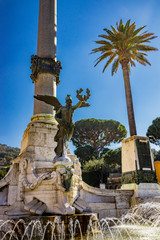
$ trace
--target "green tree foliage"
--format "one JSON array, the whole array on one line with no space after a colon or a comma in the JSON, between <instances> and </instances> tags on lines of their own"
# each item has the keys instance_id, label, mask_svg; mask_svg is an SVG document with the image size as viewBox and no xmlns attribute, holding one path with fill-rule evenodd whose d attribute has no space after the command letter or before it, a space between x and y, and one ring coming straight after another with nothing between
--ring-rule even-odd
<instances>
[{"instance_id":1,"label":"green tree foliage","mask_svg":"<svg viewBox=\"0 0 160 240\"><path fill-rule=\"evenodd\" d=\"M100 157L108 151L111 149L105 147L105 149L104 147L101 153L100 152Z\"/></svg>"},{"instance_id":2,"label":"green tree foliage","mask_svg":"<svg viewBox=\"0 0 160 240\"><path fill-rule=\"evenodd\" d=\"M159 150L155 156L154 161L160 161L160 152Z\"/></svg>"},{"instance_id":3,"label":"green tree foliage","mask_svg":"<svg viewBox=\"0 0 160 240\"><path fill-rule=\"evenodd\" d=\"M90 185L95 187L99 187L99 184L103 182L103 183L107 183L107 178L109 175L109 173L115 173L120 172L121 174L121 148L119 148L114 150L110 149L105 153L103 154L101 158L97 159L95 159L95 158L84 163L82 171L82 175L83 181L84 181Z\"/></svg>"},{"instance_id":4,"label":"green tree foliage","mask_svg":"<svg viewBox=\"0 0 160 240\"><path fill-rule=\"evenodd\" d=\"M94 148L97 155L99 156L102 151L104 147L108 146L112 143L118 143L123 139L124 139L127 133L126 129L122 124L117 121L111 120L103 120L97 119L91 118L93 119L83 119L79 121L76 122L72 139L73 144L78 148L84 146L88 145Z\"/></svg>"},{"instance_id":5,"label":"green tree foliage","mask_svg":"<svg viewBox=\"0 0 160 240\"><path fill-rule=\"evenodd\" d=\"M101 182L105 182L107 180L107 176L108 172L106 169L106 166L104 164L104 160L103 158L101 159L94 159L90 160L84 164L82 172L82 176L83 180L84 181L88 184L95 187L99 187L99 185Z\"/></svg>"},{"instance_id":6,"label":"green tree foliage","mask_svg":"<svg viewBox=\"0 0 160 240\"><path fill-rule=\"evenodd\" d=\"M153 148L151 149L154 160L155 158L158 153L158 151Z\"/></svg>"},{"instance_id":7,"label":"green tree foliage","mask_svg":"<svg viewBox=\"0 0 160 240\"><path fill-rule=\"evenodd\" d=\"M152 121L152 125L150 125L148 129L146 134L149 138L151 143L155 144L160 146L160 117L157 118Z\"/></svg>"},{"instance_id":8,"label":"green tree foliage","mask_svg":"<svg viewBox=\"0 0 160 240\"><path fill-rule=\"evenodd\" d=\"M0 144L0 166L7 166L11 164L11 160L12 160L18 156L20 151L20 149L18 148L10 147L4 144Z\"/></svg>"},{"instance_id":9,"label":"green tree foliage","mask_svg":"<svg viewBox=\"0 0 160 240\"><path fill-rule=\"evenodd\" d=\"M114 150L111 149L109 150L104 154L102 156L104 160L104 164L107 166L109 166L107 167L115 172L118 171L120 171L121 167L121 148L119 148Z\"/></svg>"},{"instance_id":10,"label":"green tree foliage","mask_svg":"<svg viewBox=\"0 0 160 240\"><path fill-rule=\"evenodd\" d=\"M10 166L8 166L2 169L0 169L0 180L6 175L9 170Z\"/></svg>"},{"instance_id":11,"label":"green tree foliage","mask_svg":"<svg viewBox=\"0 0 160 240\"><path fill-rule=\"evenodd\" d=\"M15 159L19 154L20 150L21 149L17 148L10 147L4 144L0 144L0 179L1 179L5 176L9 169L11 164L11 160Z\"/></svg>"},{"instance_id":12,"label":"green tree foliage","mask_svg":"<svg viewBox=\"0 0 160 240\"><path fill-rule=\"evenodd\" d=\"M75 151L74 150L75 156L76 154L79 159L82 165L82 167L84 163L89 160L95 157L95 158L98 157L96 153L94 148L92 146L86 145L87 146L78 147Z\"/></svg>"},{"instance_id":13,"label":"green tree foliage","mask_svg":"<svg viewBox=\"0 0 160 240\"><path fill-rule=\"evenodd\" d=\"M120 64L122 68L125 87L126 99L130 133L131 136L137 134L135 121L134 114L132 96L130 84L130 76L129 78L130 70L130 66L135 66L135 61L136 61L145 66L148 64L150 64L146 57L147 56L146 52L158 50L158 49L145 44L150 42L152 39L156 38L153 33L148 33L147 31L141 32L146 26L141 27L136 29L136 25L128 20L124 26L122 19L115 28L111 25L111 30L104 28L105 34L99 35L103 40L95 41L100 46L92 50L92 53L99 53L101 54L96 63L95 66L105 59L106 62L102 72L104 72L109 65L113 62L112 69L112 75L117 72L119 66Z\"/></svg>"}]
</instances>

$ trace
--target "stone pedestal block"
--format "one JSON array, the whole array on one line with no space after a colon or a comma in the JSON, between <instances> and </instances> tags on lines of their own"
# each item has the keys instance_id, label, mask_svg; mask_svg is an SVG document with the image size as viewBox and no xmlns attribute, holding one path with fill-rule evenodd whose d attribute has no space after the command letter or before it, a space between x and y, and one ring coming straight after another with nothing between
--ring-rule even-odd
<instances>
[{"instance_id":1,"label":"stone pedestal block","mask_svg":"<svg viewBox=\"0 0 160 240\"><path fill-rule=\"evenodd\" d=\"M154 165L151 149L149 144L149 140L147 137L133 136L131 137L126 139L122 141L122 188L120 189L134 190L134 197L143 197L156 196L160 196L160 188L157 182Z\"/></svg>"},{"instance_id":2,"label":"stone pedestal block","mask_svg":"<svg viewBox=\"0 0 160 240\"><path fill-rule=\"evenodd\" d=\"M155 183L157 182L155 172L154 166L153 159L150 146L149 144L149 140L147 137L133 136L131 137L126 139L122 141L122 183L123 185L133 183L139 184L140 183Z\"/></svg>"},{"instance_id":3,"label":"stone pedestal block","mask_svg":"<svg viewBox=\"0 0 160 240\"><path fill-rule=\"evenodd\" d=\"M24 133L23 138L21 144L21 150L20 155L24 155L28 154L29 158L34 160L34 165L35 169L42 168L40 169L47 168L53 168L53 160L55 156L55 154L54 150L57 144L54 140L55 135L57 131L57 127L56 122L52 122L53 119L48 118L48 121L45 122L43 118L43 121L40 114L39 119L38 120L38 116L35 116L35 121L33 117L33 120L28 126ZM46 117L48 116L47 114Z\"/></svg>"}]
</instances>

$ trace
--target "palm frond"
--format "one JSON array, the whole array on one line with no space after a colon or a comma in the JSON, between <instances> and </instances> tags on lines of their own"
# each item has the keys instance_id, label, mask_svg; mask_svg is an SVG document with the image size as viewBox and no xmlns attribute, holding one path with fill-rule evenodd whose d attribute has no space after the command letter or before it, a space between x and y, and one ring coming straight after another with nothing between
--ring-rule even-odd
<instances>
[{"instance_id":1,"label":"palm frond","mask_svg":"<svg viewBox=\"0 0 160 240\"><path fill-rule=\"evenodd\" d=\"M125 25L122 20L122 18L120 21L116 23L116 28L114 28L111 24L111 30L104 28L104 31L107 33L98 36L103 40L98 40L94 42L100 46L98 47L93 49L91 53L98 53L98 51L101 55L96 61L95 67L100 62L106 58L108 60L107 61L104 67L103 72L113 60L112 71L112 75L117 71L119 64L119 63L124 64L124 60L128 64L128 68L131 66L135 66L135 61L137 61L142 64L145 65L150 65L150 63L147 59L146 56L147 56L146 52L151 51L157 51L158 49L154 47L145 44L156 38L152 32L150 33L147 31L143 31L143 29L147 26L143 26L136 29L136 25L135 22L131 23L131 20L128 20Z\"/></svg>"},{"instance_id":2,"label":"palm frond","mask_svg":"<svg viewBox=\"0 0 160 240\"><path fill-rule=\"evenodd\" d=\"M113 46L110 42L103 40L99 40L101 41L95 41L95 43L99 44L103 44L103 45L108 47L109 48L113 48Z\"/></svg>"},{"instance_id":3,"label":"palm frond","mask_svg":"<svg viewBox=\"0 0 160 240\"><path fill-rule=\"evenodd\" d=\"M103 73L105 70L108 66L114 59L116 56L116 54L115 54L111 56L105 65L103 69Z\"/></svg>"},{"instance_id":4,"label":"palm frond","mask_svg":"<svg viewBox=\"0 0 160 240\"><path fill-rule=\"evenodd\" d=\"M145 58L143 54L141 53L142 54L137 54L135 57L136 60L143 65L146 66L146 64L151 65L149 61Z\"/></svg>"},{"instance_id":5,"label":"palm frond","mask_svg":"<svg viewBox=\"0 0 160 240\"><path fill-rule=\"evenodd\" d=\"M102 52L100 53L109 52L113 51L105 46L101 46L101 47L96 48L92 50L91 54L93 53Z\"/></svg>"},{"instance_id":6,"label":"palm frond","mask_svg":"<svg viewBox=\"0 0 160 240\"><path fill-rule=\"evenodd\" d=\"M130 19L126 22L125 27L125 32L126 32L130 25L130 21L132 21Z\"/></svg>"},{"instance_id":7,"label":"palm frond","mask_svg":"<svg viewBox=\"0 0 160 240\"><path fill-rule=\"evenodd\" d=\"M156 51L159 49L146 45L145 45L139 44L141 45L137 45L136 48L138 50L147 52L148 51Z\"/></svg>"},{"instance_id":8,"label":"palm frond","mask_svg":"<svg viewBox=\"0 0 160 240\"><path fill-rule=\"evenodd\" d=\"M122 19L121 19L118 26L118 23L117 25L117 29L119 32L123 32L124 28L124 25Z\"/></svg>"},{"instance_id":9,"label":"palm frond","mask_svg":"<svg viewBox=\"0 0 160 240\"><path fill-rule=\"evenodd\" d=\"M153 33L146 33L148 34L143 34L139 35L139 38L142 40L140 41L146 40L144 41L148 42L150 41L150 37L153 39L157 38L157 36L153 36Z\"/></svg>"},{"instance_id":10,"label":"palm frond","mask_svg":"<svg viewBox=\"0 0 160 240\"><path fill-rule=\"evenodd\" d=\"M157 36L152 36L154 37L150 37L141 41L141 43L148 42L149 44L150 40L157 38Z\"/></svg>"},{"instance_id":11,"label":"palm frond","mask_svg":"<svg viewBox=\"0 0 160 240\"><path fill-rule=\"evenodd\" d=\"M114 34L117 34L117 32L115 28L111 25L112 31L113 29Z\"/></svg>"},{"instance_id":12,"label":"palm frond","mask_svg":"<svg viewBox=\"0 0 160 240\"><path fill-rule=\"evenodd\" d=\"M112 69L112 75L113 77L114 73L116 73L118 69L119 65L119 58L115 59L115 61L113 62Z\"/></svg>"},{"instance_id":13,"label":"palm frond","mask_svg":"<svg viewBox=\"0 0 160 240\"><path fill-rule=\"evenodd\" d=\"M103 34L98 36L99 37L101 37L108 40L112 42L114 40L112 39L116 39L114 38L110 35L107 35Z\"/></svg>"},{"instance_id":14,"label":"palm frond","mask_svg":"<svg viewBox=\"0 0 160 240\"><path fill-rule=\"evenodd\" d=\"M146 27L146 25L144 26L139 28L133 32L133 37L138 35L138 33Z\"/></svg>"},{"instance_id":15,"label":"palm frond","mask_svg":"<svg viewBox=\"0 0 160 240\"><path fill-rule=\"evenodd\" d=\"M101 62L103 60L111 56L112 56L112 51L111 53L107 52L109 53L105 53L98 58L97 58L96 62L97 61L95 65L93 66L97 66L97 64Z\"/></svg>"},{"instance_id":16,"label":"palm frond","mask_svg":"<svg viewBox=\"0 0 160 240\"><path fill-rule=\"evenodd\" d=\"M134 61L131 59L129 61L132 67L133 65L135 67L136 66Z\"/></svg>"},{"instance_id":17,"label":"palm frond","mask_svg":"<svg viewBox=\"0 0 160 240\"><path fill-rule=\"evenodd\" d=\"M133 23L129 26L127 33L127 36L131 36L133 32L134 32L136 27L135 22Z\"/></svg>"}]
</instances>

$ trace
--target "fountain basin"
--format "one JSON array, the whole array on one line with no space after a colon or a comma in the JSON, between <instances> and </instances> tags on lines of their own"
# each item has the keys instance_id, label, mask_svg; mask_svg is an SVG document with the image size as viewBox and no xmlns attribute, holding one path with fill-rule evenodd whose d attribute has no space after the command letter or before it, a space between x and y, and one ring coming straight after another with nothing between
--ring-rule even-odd
<instances>
[{"instance_id":1,"label":"fountain basin","mask_svg":"<svg viewBox=\"0 0 160 240\"><path fill-rule=\"evenodd\" d=\"M77 237L83 238L83 236L87 234L88 228L91 220L92 226L96 227L97 220L98 218L97 214L89 213L84 214L78 214L62 216L35 216L27 216L19 218L18 216L11 217L6 221L1 221L0 232L0 239L6 240L7 239L21 239L19 240L26 239L44 240L59 239L73 239Z\"/></svg>"}]
</instances>

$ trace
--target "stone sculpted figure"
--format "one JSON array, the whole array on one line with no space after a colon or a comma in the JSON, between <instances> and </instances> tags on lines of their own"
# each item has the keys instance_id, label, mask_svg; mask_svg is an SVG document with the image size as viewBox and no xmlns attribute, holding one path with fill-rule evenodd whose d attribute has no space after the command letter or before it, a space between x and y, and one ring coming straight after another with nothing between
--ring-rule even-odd
<instances>
[{"instance_id":1,"label":"stone sculpted figure","mask_svg":"<svg viewBox=\"0 0 160 240\"><path fill-rule=\"evenodd\" d=\"M86 93L88 94L83 96L79 94L84 90L83 89L77 90L77 96L76 96L79 100L79 101L76 105L72 106L72 99L70 95L67 95L66 100L65 98L66 103L67 104L63 107L57 98L53 96L41 95L34 96L35 98L48 104L54 106L54 111L55 109L56 113L55 117L58 123L58 130L56 135L55 136L55 141L57 142L57 146L55 149L56 156L56 160L60 159L67 158L67 154L68 144L72 136L74 130L73 115L74 111L79 108L83 107L87 107L90 106L86 101L89 99L90 95L90 90L88 89L87 88Z\"/></svg>"}]
</instances>

